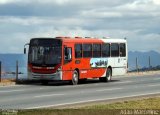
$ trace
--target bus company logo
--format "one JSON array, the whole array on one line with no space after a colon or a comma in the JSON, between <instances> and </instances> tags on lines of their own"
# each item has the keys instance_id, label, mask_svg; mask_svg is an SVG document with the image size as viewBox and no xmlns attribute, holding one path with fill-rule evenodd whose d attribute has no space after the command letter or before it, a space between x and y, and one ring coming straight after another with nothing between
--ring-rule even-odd
<instances>
[{"instance_id":1,"label":"bus company logo","mask_svg":"<svg viewBox=\"0 0 160 115\"><path fill-rule=\"evenodd\" d=\"M84 70L85 71L81 71L82 74L86 74L88 72Z\"/></svg>"},{"instance_id":2,"label":"bus company logo","mask_svg":"<svg viewBox=\"0 0 160 115\"><path fill-rule=\"evenodd\" d=\"M103 67L107 67L108 63L108 59L106 58L100 58L102 59L98 58L92 58L90 61L90 65L92 68Z\"/></svg>"}]
</instances>

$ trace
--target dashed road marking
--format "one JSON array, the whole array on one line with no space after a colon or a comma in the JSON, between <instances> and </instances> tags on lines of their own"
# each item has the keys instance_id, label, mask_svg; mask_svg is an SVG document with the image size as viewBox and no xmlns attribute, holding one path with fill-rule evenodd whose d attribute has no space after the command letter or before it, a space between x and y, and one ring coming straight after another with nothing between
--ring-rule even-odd
<instances>
[{"instance_id":1,"label":"dashed road marking","mask_svg":"<svg viewBox=\"0 0 160 115\"><path fill-rule=\"evenodd\" d=\"M47 95L38 95L33 97L37 98L48 97L54 96L58 96L64 95L66 94L49 94Z\"/></svg>"},{"instance_id":2,"label":"dashed road marking","mask_svg":"<svg viewBox=\"0 0 160 115\"><path fill-rule=\"evenodd\" d=\"M124 88L112 88L110 89L105 89L95 90L98 91L109 91L122 89Z\"/></svg>"}]
</instances>

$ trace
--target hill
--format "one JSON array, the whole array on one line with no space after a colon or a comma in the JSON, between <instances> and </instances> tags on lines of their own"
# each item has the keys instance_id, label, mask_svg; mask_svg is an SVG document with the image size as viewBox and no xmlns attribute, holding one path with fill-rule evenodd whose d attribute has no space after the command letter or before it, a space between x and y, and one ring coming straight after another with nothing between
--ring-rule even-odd
<instances>
[{"instance_id":1,"label":"hill","mask_svg":"<svg viewBox=\"0 0 160 115\"><path fill-rule=\"evenodd\" d=\"M138 60L138 64L139 68L148 68L149 66L149 56L150 58L150 64L152 67L156 67L156 66L160 65L160 53L159 53L155 51L143 52L136 51L134 52L130 51L129 53L128 51L128 58L129 70L132 70L136 68L136 57Z\"/></svg>"},{"instance_id":2,"label":"hill","mask_svg":"<svg viewBox=\"0 0 160 115\"><path fill-rule=\"evenodd\" d=\"M128 53L128 57L129 71L136 69L136 57L138 60L138 64L139 68L143 68L141 69L148 68L149 66L149 56L150 58L150 63L152 67L160 67L159 64L160 66L160 53L154 51L144 52L134 51L136 52L131 51L129 52ZM27 69L27 55L25 54L0 54L0 60L2 63L2 71L5 72L15 72L16 70L16 61L20 62L19 63L19 72L24 73L26 77Z\"/></svg>"},{"instance_id":3,"label":"hill","mask_svg":"<svg viewBox=\"0 0 160 115\"><path fill-rule=\"evenodd\" d=\"M27 69L27 55L23 54L0 54L0 60L2 64L2 73L13 73L16 71L16 61L18 61L19 68L19 72L23 73L23 75L24 73L26 77ZM2 77L11 77L8 75L4 75L2 74Z\"/></svg>"}]
</instances>

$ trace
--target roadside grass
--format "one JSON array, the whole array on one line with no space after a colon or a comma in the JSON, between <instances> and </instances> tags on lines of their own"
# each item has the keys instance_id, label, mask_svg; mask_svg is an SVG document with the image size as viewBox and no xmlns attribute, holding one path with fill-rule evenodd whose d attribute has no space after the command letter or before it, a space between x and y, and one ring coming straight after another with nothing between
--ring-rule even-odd
<instances>
[{"instance_id":1,"label":"roadside grass","mask_svg":"<svg viewBox=\"0 0 160 115\"><path fill-rule=\"evenodd\" d=\"M18 111L18 115L117 115L121 114L121 110L153 110L157 110L156 113L160 114L160 97L156 97L154 98L142 99L131 101L127 101L119 102L108 104L99 104L88 106L81 107L77 108L78 107L74 108L58 109L54 109L50 108L46 109L40 109L26 110L22 110Z\"/></svg>"},{"instance_id":2,"label":"roadside grass","mask_svg":"<svg viewBox=\"0 0 160 115\"><path fill-rule=\"evenodd\" d=\"M160 109L160 97L154 97L156 98L141 99L137 100L129 101L118 102L110 104L102 104L98 105L88 106L83 109Z\"/></svg>"}]
</instances>

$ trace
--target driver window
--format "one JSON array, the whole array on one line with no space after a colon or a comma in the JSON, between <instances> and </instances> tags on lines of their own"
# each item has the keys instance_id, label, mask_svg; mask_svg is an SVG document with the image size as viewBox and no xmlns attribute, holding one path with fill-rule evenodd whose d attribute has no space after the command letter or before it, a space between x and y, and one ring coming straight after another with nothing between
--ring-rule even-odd
<instances>
[{"instance_id":1,"label":"driver window","mask_svg":"<svg viewBox=\"0 0 160 115\"><path fill-rule=\"evenodd\" d=\"M72 59L72 48L68 47L65 47L64 50L64 57L65 63L67 63L71 61Z\"/></svg>"}]
</instances>

